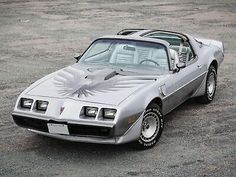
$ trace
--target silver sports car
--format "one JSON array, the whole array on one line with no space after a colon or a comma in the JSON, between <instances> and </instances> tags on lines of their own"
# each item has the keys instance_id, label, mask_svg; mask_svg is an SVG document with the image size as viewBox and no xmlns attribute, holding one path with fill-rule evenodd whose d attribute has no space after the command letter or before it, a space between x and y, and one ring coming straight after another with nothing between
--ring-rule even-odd
<instances>
[{"instance_id":1,"label":"silver sports car","mask_svg":"<svg viewBox=\"0 0 236 177\"><path fill-rule=\"evenodd\" d=\"M34 83L21 93L17 101L12 115L16 124L38 134L71 141L97 143L118 144L130 142L141 148L148 148L154 146L160 137L164 127L163 117L185 101L190 98L196 97L199 102L206 103L210 103L213 99L216 91L217 75L217 71L223 60L224 54L222 42L208 39L196 38L191 35L168 31L158 30L130 29L126 29L121 31L116 35L102 37L95 40L85 51L81 56L75 57L78 62L46 76Z\"/></svg>"}]
</instances>

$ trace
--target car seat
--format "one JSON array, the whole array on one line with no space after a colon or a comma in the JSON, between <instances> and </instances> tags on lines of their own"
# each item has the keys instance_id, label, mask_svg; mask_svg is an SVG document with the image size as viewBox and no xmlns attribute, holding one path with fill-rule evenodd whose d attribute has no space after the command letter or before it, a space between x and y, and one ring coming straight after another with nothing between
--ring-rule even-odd
<instances>
[{"instance_id":1,"label":"car seat","mask_svg":"<svg viewBox=\"0 0 236 177\"><path fill-rule=\"evenodd\" d=\"M132 47L125 44L117 44L119 45L115 47L113 54L112 54L109 62L111 63L128 64L134 64L134 60L136 51L135 47Z\"/></svg>"}]
</instances>

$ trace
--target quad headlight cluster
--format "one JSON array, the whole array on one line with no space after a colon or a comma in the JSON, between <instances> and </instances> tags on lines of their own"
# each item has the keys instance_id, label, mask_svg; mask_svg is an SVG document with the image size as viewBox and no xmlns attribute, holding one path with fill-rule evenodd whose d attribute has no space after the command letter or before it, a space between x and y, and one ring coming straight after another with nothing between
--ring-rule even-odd
<instances>
[{"instance_id":1,"label":"quad headlight cluster","mask_svg":"<svg viewBox=\"0 0 236 177\"><path fill-rule=\"evenodd\" d=\"M102 112L101 116L104 118L109 119L114 119L117 111L116 109L102 108ZM91 117L95 118L97 116L98 112L98 108L96 107L91 107L87 106L85 107L84 108L84 112L85 116Z\"/></svg>"},{"instance_id":2,"label":"quad headlight cluster","mask_svg":"<svg viewBox=\"0 0 236 177\"><path fill-rule=\"evenodd\" d=\"M94 107L84 107L85 111L84 109L85 116L92 117L96 117L96 116L98 112L98 108Z\"/></svg>"},{"instance_id":3,"label":"quad headlight cluster","mask_svg":"<svg viewBox=\"0 0 236 177\"><path fill-rule=\"evenodd\" d=\"M41 111L46 111L48 106L49 101L48 103L48 101L38 100L37 100L35 104L35 109ZM25 98L21 98L20 103L20 105L22 108L31 109L31 108L33 104L33 99Z\"/></svg>"},{"instance_id":4,"label":"quad headlight cluster","mask_svg":"<svg viewBox=\"0 0 236 177\"><path fill-rule=\"evenodd\" d=\"M24 108L30 109L33 103L33 99L23 98L22 97L20 101L20 105L23 109Z\"/></svg>"},{"instance_id":5,"label":"quad headlight cluster","mask_svg":"<svg viewBox=\"0 0 236 177\"><path fill-rule=\"evenodd\" d=\"M48 101L37 100L36 103L36 109L40 111L46 111L47 110L48 102Z\"/></svg>"},{"instance_id":6,"label":"quad headlight cluster","mask_svg":"<svg viewBox=\"0 0 236 177\"><path fill-rule=\"evenodd\" d=\"M116 114L116 109L112 109L104 108L103 111L103 117L109 119L114 119Z\"/></svg>"}]
</instances>

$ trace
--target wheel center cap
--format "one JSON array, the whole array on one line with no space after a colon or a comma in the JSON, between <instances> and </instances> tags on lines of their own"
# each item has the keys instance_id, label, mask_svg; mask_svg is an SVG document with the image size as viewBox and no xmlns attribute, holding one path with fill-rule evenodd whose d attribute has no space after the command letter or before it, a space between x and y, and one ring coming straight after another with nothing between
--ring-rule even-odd
<instances>
[{"instance_id":1,"label":"wheel center cap","mask_svg":"<svg viewBox=\"0 0 236 177\"><path fill-rule=\"evenodd\" d=\"M143 127L144 130L147 130L150 126L148 122L144 122Z\"/></svg>"}]
</instances>

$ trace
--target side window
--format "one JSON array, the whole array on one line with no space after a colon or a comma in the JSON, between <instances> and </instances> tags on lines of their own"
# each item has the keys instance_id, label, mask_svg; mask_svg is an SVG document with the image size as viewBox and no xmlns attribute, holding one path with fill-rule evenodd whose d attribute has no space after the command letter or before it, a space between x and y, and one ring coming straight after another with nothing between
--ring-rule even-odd
<instances>
[{"instance_id":1,"label":"side window","mask_svg":"<svg viewBox=\"0 0 236 177\"><path fill-rule=\"evenodd\" d=\"M189 42L184 41L182 44L182 49L180 49L179 55L180 61L185 63L190 61L194 59L193 51L192 50L190 46Z\"/></svg>"},{"instance_id":2,"label":"side window","mask_svg":"<svg viewBox=\"0 0 236 177\"><path fill-rule=\"evenodd\" d=\"M185 41L179 36L171 33L160 32L157 32L150 34L145 37L147 37L159 39L166 41L171 45L169 47L177 52L179 57L179 61L185 63L189 62L195 59L194 58L193 52L191 48L189 43Z\"/></svg>"}]
</instances>

